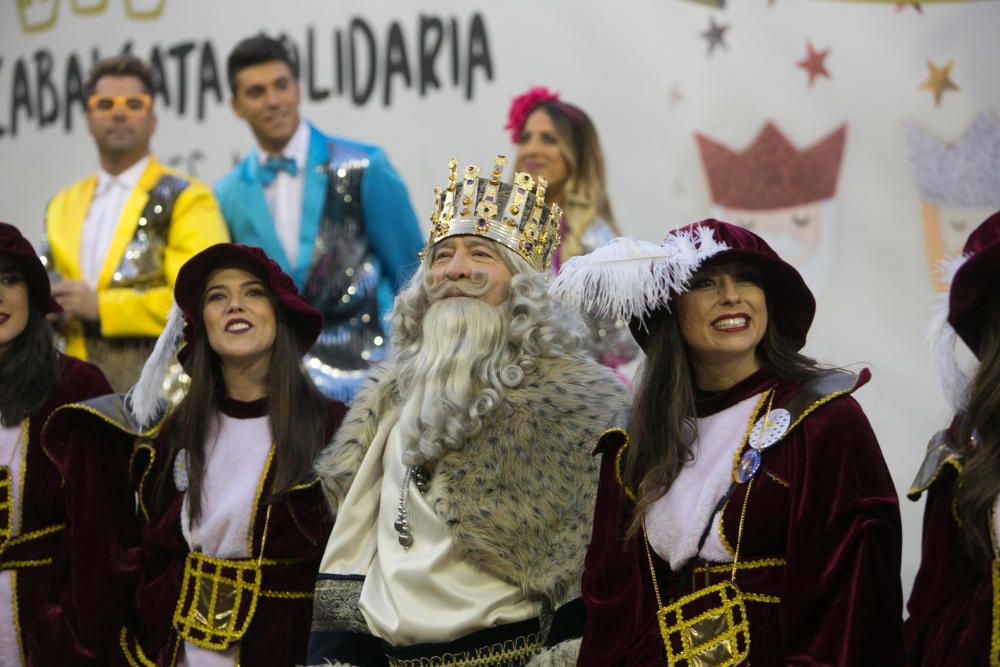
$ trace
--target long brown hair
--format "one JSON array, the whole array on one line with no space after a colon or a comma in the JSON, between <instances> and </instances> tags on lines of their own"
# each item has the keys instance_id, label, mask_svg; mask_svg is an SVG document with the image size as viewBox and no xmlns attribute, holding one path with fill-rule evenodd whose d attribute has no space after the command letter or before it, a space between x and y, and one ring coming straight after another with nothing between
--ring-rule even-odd
<instances>
[{"instance_id":1,"label":"long brown hair","mask_svg":"<svg viewBox=\"0 0 1000 667\"><path fill-rule=\"evenodd\" d=\"M54 347L52 330L44 314L30 298L28 320L24 329L0 355L0 423L7 427L16 425L39 410L59 384L61 375L58 354Z\"/></svg>"},{"instance_id":2,"label":"long brown hair","mask_svg":"<svg viewBox=\"0 0 1000 667\"><path fill-rule=\"evenodd\" d=\"M539 103L532 111L542 109L551 119L555 128L558 147L570 168L561 203L566 219L568 231L564 236L560 250L560 257L565 260L582 252L581 241L584 233L597 217L604 219L616 235L620 235L607 194L604 159L596 129L587 114L579 107L560 101Z\"/></svg>"},{"instance_id":3,"label":"long brown hair","mask_svg":"<svg viewBox=\"0 0 1000 667\"><path fill-rule=\"evenodd\" d=\"M637 489L637 500L627 534L630 539L638 533L648 507L667 492L685 464L693 458L692 446L697 437L694 375L686 344L681 333L676 312L657 311L649 321L650 333L645 351L646 355L633 404L630 426L630 443L623 458L623 481L628 488ZM772 370L784 378L806 380L822 371L817 362L798 351L799 347L780 334L776 326L772 302L767 300L768 325L755 353L761 366Z\"/></svg>"},{"instance_id":4,"label":"long brown hair","mask_svg":"<svg viewBox=\"0 0 1000 667\"><path fill-rule=\"evenodd\" d=\"M326 399L316 388L302 366L298 341L287 321L289 312L271 295L276 321L276 332L267 378L267 391L269 426L275 449L275 474L269 503L280 502L291 488L312 476L311 464L325 444ZM208 344L203 322L199 321L186 367L191 378L190 389L185 397L165 422L162 429L167 447L169 464L162 467L155 488L156 507L163 509L173 500L173 462L179 450L186 449L188 476L187 490L191 519L196 521L200 516L205 463L205 441L210 420L217 417L219 396L224 394L225 389L219 357Z\"/></svg>"},{"instance_id":5,"label":"long brown hair","mask_svg":"<svg viewBox=\"0 0 1000 667\"><path fill-rule=\"evenodd\" d=\"M975 558L988 562L994 558L991 511L1000 489L1000 298L995 298L987 306L978 354L979 367L971 383L968 405L959 427L959 440L965 459L958 481L956 493L957 513L961 521L969 548Z\"/></svg>"}]
</instances>

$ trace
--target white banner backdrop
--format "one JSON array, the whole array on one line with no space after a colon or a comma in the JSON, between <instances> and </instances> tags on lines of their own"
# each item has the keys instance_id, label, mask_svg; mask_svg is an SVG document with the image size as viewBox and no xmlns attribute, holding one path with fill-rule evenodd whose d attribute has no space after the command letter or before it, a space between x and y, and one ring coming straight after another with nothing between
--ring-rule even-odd
<instances>
[{"instance_id":1,"label":"white banner backdrop","mask_svg":"<svg viewBox=\"0 0 1000 667\"><path fill-rule=\"evenodd\" d=\"M968 230L1000 205L1000 91L998 85L1000 3L942 4L742 1L724 9L680 0L582 4L571 0L497 3L421 2L190 0L19 0L0 4L0 220L14 222L37 242L47 199L61 187L95 170L98 159L83 119L82 83L93 60L126 49L157 64L164 78L155 102L160 121L153 148L161 159L212 183L252 144L249 130L230 112L224 60L240 38L262 30L287 36L299 49L304 115L328 132L383 145L405 179L421 220L429 213L434 185L445 182L448 158L488 164L497 152L514 153L503 127L509 100L533 85L546 85L591 114L604 144L613 206L625 233L655 241L672 227L715 214L752 225L797 258L817 295L819 310L807 350L828 363L870 365L875 380L857 394L873 422L902 498L918 466L928 437L950 418L923 335L935 294L927 262L943 251L959 249ZM918 564L921 506L904 500L903 582L908 590ZM753 182L763 172L773 183Z\"/></svg>"}]
</instances>

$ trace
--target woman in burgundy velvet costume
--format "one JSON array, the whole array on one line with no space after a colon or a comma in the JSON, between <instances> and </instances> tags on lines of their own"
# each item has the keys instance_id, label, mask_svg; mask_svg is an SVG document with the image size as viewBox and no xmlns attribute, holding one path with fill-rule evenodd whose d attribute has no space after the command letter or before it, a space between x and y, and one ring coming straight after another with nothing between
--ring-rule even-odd
<instances>
[{"instance_id":1,"label":"woman in burgundy velvet costume","mask_svg":"<svg viewBox=\"0 0 1000 667\"><path fill-rule=\"evenodd\" d=\"M587 616L579 665L899 665L902 661L899 510L894 487L868 420L850 393L868 381L869 372L824 371L801 353L816 305L799 273L749 230L708 219L673 232L659 245L622 239L565 265L553 288L555 294L627 321L647 356L631 415L603 436L596 450L603 454L594 530L581 585Z\"/></svg>"},{"instance_id":2,"label":"woman in burgundy velvet costume","mask_svg":"<svg viewBox=\"0 0 1000 667\"><path fill-rule=\"evenodd\" d=\"M258 248L220 243L196 255L181 268L175 287L175 300L183 314L185 343L178 355L192 379L187 395L159 425L140 437L149 416L148 398L162 378L157 360L168 357L178 320L175 315L131 395L119 405L131 407L131 416L94 406L101 414L69 411L47 429L46 436L69 473L83 465L81 450L98 445L109 448L108 440L119 434L114 449L127 459L132 487L138 494L139 550L132 549L127 518L108 520L107 537L81 546L105 553L109 577L132 582L133 590L115 627L77 618L86 630L83 652L100 664L216 666L233 665L291 666L305 661L315 575L332 523L310 464L342 420L346 406L318 393L299 361L321 332L322 316L299 296L290 278ZM96 428L103 443L81 433ZM106 480L120 499L122 485ZM103 602L112 617L114 602ZM78 598L72 602L92 608Z\"/></svg>"},{"instance_id":3,"label":"woman in burgundy velvet costume","mask_svg":"<svg viewBox=\"0 0 1000 667\"><path fill-rule=\"evenodd\" d=\"M55 407L112 391L98 367L58 353L45 315L63 310L51 299L49 278L44 267L30 244L12 224L0 223L0 665L25 665L37 635L36 622L38 614L67 567L65 545L66 519L59 474L41 448L40 435L45 422Z\"/></svg>"},{"instance_id":4,"label":"woman in burgundy velvet costume","mask_svg":"<svg viewBox=\"0 0 1000 667\"><path fill-rule=\"evenodd\" d=\"M927 490L924 514L922 561L907 605L910 615L905 627L908 663L915 666L1000 665L1000 547L997 505L1000 492L1000 287L1000 211L971 232L961 257L949 266L951 275L946 324L942 320L941 353L945 383L957 413L949 428L931 438L923 464L908 494L914 501ZM955 333L973 351L979 364L971 381L963 375L954 362Z\"/></svg>"}]
</instances>

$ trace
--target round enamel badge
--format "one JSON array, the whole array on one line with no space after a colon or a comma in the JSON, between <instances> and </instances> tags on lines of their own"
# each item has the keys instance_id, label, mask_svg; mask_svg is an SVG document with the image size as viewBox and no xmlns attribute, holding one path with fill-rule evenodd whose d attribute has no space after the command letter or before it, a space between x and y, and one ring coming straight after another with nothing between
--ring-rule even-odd
<instances>
[{"instance_id":1,"label":"round enamel badge","mask_svg":"<svg viewBox=\"0 0 1000 667\"><path fill-rule=\"evenodd\" d=\"M751 431L748 440L748 444L755 449L764 449L778 442L788 429L791 422L791 416L789 412L782 408L771 410L767 415L760 418Z\"/></svg>"},{"instance_id":2,"label":"round enamel badge","mask_svg":"<svg viewBox=\"0 0 1000 667\"><path fill-rule=\"evenodd\" d=\"M173 475L175 486L179 491L186 491L189 484L188 469L187 454L186 449L181 449L177 454L174 461L173 471Z\"/></svg>"}]
</instances>

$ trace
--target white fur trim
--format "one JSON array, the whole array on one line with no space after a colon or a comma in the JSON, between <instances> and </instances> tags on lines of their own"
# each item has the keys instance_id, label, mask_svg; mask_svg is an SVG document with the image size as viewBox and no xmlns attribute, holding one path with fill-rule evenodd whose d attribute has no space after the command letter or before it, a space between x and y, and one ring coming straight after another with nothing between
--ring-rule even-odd
<instances>
[{"instance_id":1,"label":"white fur trim","mask_svg":"<svg viewBox=\"0 0 1000 667\"><path fill-rule=\"evenodd\" d=\"M183 316L177 304L173 303L169 312L166 325L144 365L138 380L126 395L125 402L142 430L148 428L157 416L166 373L176 353L177 345L183 333Z\"/></svg>"},{"instance_id":2,"label":"white fur trim","mask_svg":"<svg viewBox=\"0 0 1000 667\"><path fill-rule=\"evenodd\" d=\"M957 333L947 321L949 293L945 292L937 297L928 328L927 337L933 355L937 363L944 393L954 412L963 411L967 404L970 378L962 369L957 360L956 347L958 343Z\"/></svg>"},{"instance_id":3,"label":"white fur trim","mask_svg":"<svg viewBox=\"0 0 1000 667\"><path fill-rule=\"evenodd\" d=\"M937 272L948 287L948 291L937 295L932 311L927 333L927 339L934 357L937 363L944 393L952 408L957 412L964 410L967 405L970 378L962 369L957 360L956 347L958 343L957 333L948 322L950 292L955 274L968 260L970 256L960 255L942 260L937 265Z\"/></svg>"},{"instance_id":4,"label":"white fur trim","mask_svg":"<svg viewBox=\"0 0 1000 667\"><path fill-rule=\"evenodd\" d=\"M727 244L717 241L708 229L697 228L691 232L684 232L668 235L661 245L623 237L615 239L586 255L574 257L564 264L559 274L552 283L549 290L553 297L578 309L603 318L626 320L636 317L644 317L657 308L669 306L670 293L682 293L691 276L706 259L729 248Z\"/></svg>"}]
</instances>

